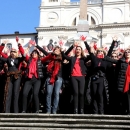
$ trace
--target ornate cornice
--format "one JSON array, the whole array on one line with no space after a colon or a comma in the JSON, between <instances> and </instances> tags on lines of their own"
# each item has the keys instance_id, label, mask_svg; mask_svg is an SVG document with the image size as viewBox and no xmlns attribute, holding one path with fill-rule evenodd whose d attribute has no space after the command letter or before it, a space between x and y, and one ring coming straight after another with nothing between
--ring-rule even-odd
<instances>
[{"instance_id":1,"label":"ornate cornice","mask_svg":"<svg viewBox=\"0 0 130 130\"><path fill-rule=\"evenodd\" d=\"M119 27L130 26L130 22L125 22L127 23L117 23L105 24L100 24L97 26L102 27Z\"/></svg>"},{"instance_id":2,"label":"ornate cornice","mask_svg":"<svg viewBox=\"0 0 130 130\"><path fill-rule=\"evenodd\" d=\"M77 30L77 27L75 26L55 26L51 27L39 27L35 29L38 31L73 31Z\"/></svg>"},{"instance_id":3,"label":"ornate cornice","mask_svg":"<svg viewBox=\"0 0 130 130\"><path fill-rule=\"evenodd\" d=\"M39 32L40 31L77 31L77 26L53 26L51 27L38 27L35 29ZM116 27L120 28L125 27L130 27L130 22L126 23L117 23L105 24L101 24L97 25L89 26L89 30L91 30L101 28L106 28L108 29L111 28L109 29L114 28L118 28Z\"/></svg>"}]
</instances>

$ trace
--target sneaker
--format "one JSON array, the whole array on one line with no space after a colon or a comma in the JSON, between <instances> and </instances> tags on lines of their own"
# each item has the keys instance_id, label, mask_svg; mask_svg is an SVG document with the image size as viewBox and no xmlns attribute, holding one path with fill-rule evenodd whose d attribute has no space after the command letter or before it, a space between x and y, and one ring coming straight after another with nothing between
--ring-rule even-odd
<instances>
[{"instance_id":1,"label":"sneaker","mask_svg":"<svg viewBox=\"0 0 130 130\"><path fill-rule=\"evenodd\" d=\"M52 112L52 114L58 114L56 112Z\"/></svg>"},{"instance_id":2,"label":"sneaker","mask_svg":"<svg viewBox=\"0 0 130 130\"><path fill-rule=\"evenodd\" d=\"M50 112L46 112L46 114L52 114Z\"/></svg>"}]
</instances>

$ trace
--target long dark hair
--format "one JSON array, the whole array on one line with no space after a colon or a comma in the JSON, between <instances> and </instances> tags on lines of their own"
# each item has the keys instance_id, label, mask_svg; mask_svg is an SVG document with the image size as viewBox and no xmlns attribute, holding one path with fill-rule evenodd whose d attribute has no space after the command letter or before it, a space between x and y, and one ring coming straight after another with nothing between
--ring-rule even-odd
<instances>
[{"instance_id":1,"label":"long dark hair","mask_svg":"<svg viewBox=\"0 0 130 130\"><path fill-rule=\"evenodd\" d=\"M32 58L32 56L33 53L37 53L39 59L41 57L38 51L39 50L33 50L30 55Z\"/></svg>"},{"instance_id":2,"label":"long dark hair","mask_svg":"<svg viewBox=\"0 0 130 130\"><path fill-rule=\"evenodd\" d=\"M84 57L84 52L82 47L80 46L76 46L75 53L76 51L76 50L78 47L81 48L81 57Z\"/></svg>"},{"instance_id":3,"label":"long dark hair","mask_svg":"<svg viewBox=\"0 0 130 130\"><path fill-rule=\"evenodd\" d=\"M56 59L59 60L57 59L62 60L62 55L60 52L60 54L55 56ZM53 51L53 52L57 49L59 49L60 51L61 53L61 48L62 47L56 46Z\"/></svg>"}]
</instances>

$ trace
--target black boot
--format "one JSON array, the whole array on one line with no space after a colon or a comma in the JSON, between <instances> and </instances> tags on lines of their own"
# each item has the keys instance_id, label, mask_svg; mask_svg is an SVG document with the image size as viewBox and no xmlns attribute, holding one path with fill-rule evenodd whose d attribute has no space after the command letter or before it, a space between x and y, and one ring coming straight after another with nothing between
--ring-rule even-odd
<instances>
[{"instance_id":1,"label":"black boot","mask_svg":"<svg viewBox=\"0 0 130 130\"><path fill-rule=\"evenodd\" d=\"M84 109L80 109L80 114L84 114Z\"/></svg>"},{"instance_id":2,"label":"black boot","mask_svg":"<svg viewBox=\"0 0 130 130\"><path fill-rule=\"evenodd\" d=\"M74 109L74 114L78 114L78 109Z\"/></svg>"}]
</instances>

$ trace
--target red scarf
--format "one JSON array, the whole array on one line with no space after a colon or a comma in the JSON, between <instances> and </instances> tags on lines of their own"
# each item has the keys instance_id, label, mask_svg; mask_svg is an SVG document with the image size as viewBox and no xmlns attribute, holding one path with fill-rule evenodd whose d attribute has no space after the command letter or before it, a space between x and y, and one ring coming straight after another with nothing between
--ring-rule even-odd
<instances>
[{"instance_id":1,"label":"red scarf","mask_svg":"<svg viewBox=\"0 0 130 130\"><path fill-rule=\"evenodd\" d=\"M97 58L104 58L104 55L102 54L97 54Z\"/></svg>"},{"instance_id":2,"label":"red scarf","mask_svg":"<svg viewBox=\"0 0 130 130\"><path fill-rule=\"evenodd\" d=\"M34 78L38 78L37 69L37 60L39 59L35 58L32 58L32 59L28 68L29 68L29 70L28 77L31 78L34 76L36 77Z\"/></svg>"},{"instance_id":3,"label":"red scarf","mask_svg":"<svg viewBox=\"0 0 130 130\"><path fill-rule=\"evenodd\" d=\"M124 93L129 91L130 78L130 65L127 59L126 62L128 63L127 72L126 70L125 82L124 89Z\"/></svg>"},{"instance_id":4,"label":"red scarf","mask_svg":"<svg viewBox=\"0 0 130 130\"><path fill-rule=\"evenodd\" d=\"M54 83L56 79L56 77L59 71L61 64L61 58L58 58L54 56L53 58L48 65L47 70L47 72L51 75L50 79L49 83L50 81L50 84L54 84Z\"/></svg>"}]
</instances>

